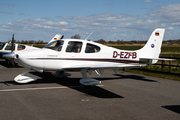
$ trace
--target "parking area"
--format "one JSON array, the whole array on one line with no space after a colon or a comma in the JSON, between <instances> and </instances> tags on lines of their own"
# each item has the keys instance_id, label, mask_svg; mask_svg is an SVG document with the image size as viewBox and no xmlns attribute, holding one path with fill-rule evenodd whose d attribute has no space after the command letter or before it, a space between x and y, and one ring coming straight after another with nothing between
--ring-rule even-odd
<instances>
[{"instance_id":1,"label":"parking area","mask_svg":"<svg viewBox=\"0 0 180 120\"><path fill-rule=\"evenodd\" d=\"M16 68L12 68L5 65L4 61L0 61L0 119L3 120L21 119L32 120L45 120L68 119L93 119L97 120L101 119L105 120L118 119L131 119L135 120L144 119L148 120L163 119L180 120L180 82L178 81L170 80L159 78L136 74L125 72L119 72L116 76L112 70L105 70L103 76L98 76L94 73L88 76L102 81L102 83L96 86L90 87L85 87L78 83L82 76L81 76L80 72L70 72L72 76L65 78L60 79L52 76L50 72L46 72L42 73L34 72L29 73L26 75L38 78L38 80L30 83L24 84L19 84L14 82L13 79L19 74L29 69L19 66Z\"/></svg>"}]
</instances>

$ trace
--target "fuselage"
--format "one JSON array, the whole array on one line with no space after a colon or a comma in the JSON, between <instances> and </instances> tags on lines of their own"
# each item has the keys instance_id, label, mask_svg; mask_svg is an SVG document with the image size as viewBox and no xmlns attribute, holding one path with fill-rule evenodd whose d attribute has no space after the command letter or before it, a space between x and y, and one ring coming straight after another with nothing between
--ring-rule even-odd
<instances>
[{"instance_id":1,"label":"fuselage","mask_svg":"<svg viewBox=\"0 0 180 120\"><path fill-rule=\"evenodd\" d=\"M51 70L58 71L71 69L86 68L86 69L91 68L114 68L117 66L124 65L128 66L137 65L139 64L138 51L133 51L121 50L103 45L101 44L90 41L73 39L61 39L63 40L58 40L48 44L44 48L35 50L27 50L15 52L15 60L19 63L27 67L35 69L47 70Z\"/></svg>"},{"instance_id":2,"label":"fuselage","mask_svg":"<svg viewBox=\"0 0 180 120\"><path fill-rule=\"evenodd\" d=\"M149 64L153 64L160 60L159 55L161 51L161 47L165 29L157 28L152 33L149 39L145 45L141 49L133 51L124 50L120 50L112 47L110 47L97 43L91 41L75 39L62 39L62 36L59 41L54 37L46 46L41 49L35 50L27 50L19 51L4 55L5 59L15 59L19 63L25 66L30 68L30 69L21 74L17 75L14 80L19 83L26 83L31 82L37 80L37 78L29 77L23 75L31 71L32 69L39 72L48 71L57 71L53 75L56 77L66 77L70 75L64 71L80 71L83 78L79 80L82 85L93 85L100 84L101 81L92 78L88 78L87 73L91 74L93 69L99 76L103 74L104 69L111 68L109 69L114 69L116 75L119 68L138 67L145 66Z\"/></svg>"}]
</instances>

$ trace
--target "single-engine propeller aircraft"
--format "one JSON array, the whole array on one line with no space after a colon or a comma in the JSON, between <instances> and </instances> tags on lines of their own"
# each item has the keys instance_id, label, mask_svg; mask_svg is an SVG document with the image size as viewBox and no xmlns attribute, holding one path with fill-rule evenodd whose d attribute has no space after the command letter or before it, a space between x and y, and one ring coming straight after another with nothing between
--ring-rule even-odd
<instances>
[{"instance_id":1,"label":"single-engine propeller aircraft","mask_svg":"<svg viewBox=\"0 0 180 120\"><path fill-rule=\"evenodd\" d=\"M160 60L169 60L171 59L159 58L161 50L162 41L164 36L165 29L158 28L153 31L149 39L144 47L138 50L131 51L127 50L122 50L107 46L91 41L75 39L62 39L51 42L41 49L33 50L19 51L15 52L10 55L5 55L4 57L8 58L12 57L19 63L31 69L15 77L14 80L19 83L26 83L37 80L36 78L25 76L23 75L33 70L40 72L47 71L57 71L53 76L59 77L70 76L70 74L64 71L80 71L82 75L82 79L79 81L83 85L94 85L102 82L92 78L87 78L87 73L91 74L93 70L99 75L104 73L104 69L113 69L116 74L119 68L127 68L132 67L130 68L145 66L149 64L153 64Z\"/></svg>"},{"instance_id":2,"label":"single-engine propeller aircraft","mask_svg":"<svg viewBox=\"0 0 180 120\"><path fill-rule=\"evenodd\" d=\"M39 49L39 48L27 45L14 43L14 35L13 33L12 41L11 41L4 43L0 44L0 58L4 58L3 55L10 53L14 51L25 50L35 49ZM7 64L11 64L10 63L14 66L14 60L12 59L7 59L5 58Z\"/></svg>"},{"instance_id":3,"label":"single-engine propeller aircraft","mask_svg":"<svg viewBox=\"0 0 180 120\"><path fill-rule=\"evenodd\" d=\"M11 53L15 51L25 50L38 49L39 49L39 48L27 45L14 43L14 33L12 39L10 42L5 42L7 43L0 44L0 58L5 58L7 64L11 63L14 67L14 61L13 59L15 58L7 59L4 57L2 57L6 54ZM58 39L61 39L65 36L58 34L54 36L49 42L50 42L54 41Z\"/></svg>"}]
</instances>

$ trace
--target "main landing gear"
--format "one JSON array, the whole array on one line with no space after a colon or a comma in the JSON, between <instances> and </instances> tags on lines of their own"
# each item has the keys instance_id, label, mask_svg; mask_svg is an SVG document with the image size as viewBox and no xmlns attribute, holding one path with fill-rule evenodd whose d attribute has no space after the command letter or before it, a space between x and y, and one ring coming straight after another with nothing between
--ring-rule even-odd
<instances>
[{"instance_id":1,"label":"main landing gear","mask_svg":"<svg viewBox=\"0 0 180 120\"><path fill-rule=\"evenodd\" d=\"M87 71L91 76L92 70L89 70L83 69L79 72L81 72L83 78L79 80L80 84L81 84L85 86L92 86L98 84L102 83L101 82L101 81L91 78L88 78L87 75ZM24 72L25 73L20 74L14 78L14 82L15 81L18 83L27 83L37 80L37 78L25 76L23 76L31 71L32 70L28 70ZM69 76L72 75L63 71L58 71L52 74L55 75L53 76L60 78ZM96 74L100 76L104 72L103 69L99 69L95 70ZM43 70L42 70L36 70L34 71L43 72Z\"/></svg>"},{"instance_id":2,"label":"main landing gear","mask_svg":"<svg viewBox=\"0 0 180 120\"><path fill-rule=\"evenodd\" d=\"M98 84L102 83L101 82L101 81L91 78L88 78L86 73L88 72L90 75L92 72L92 70L87 71L87 70L82 69L81 72L81 73L83 77L84 78L80 79L79 83L80 81L80 84L87 86L92 86ZM99 73L98 73L99 75L101 74Z\"/></svg>"}]
</instances>

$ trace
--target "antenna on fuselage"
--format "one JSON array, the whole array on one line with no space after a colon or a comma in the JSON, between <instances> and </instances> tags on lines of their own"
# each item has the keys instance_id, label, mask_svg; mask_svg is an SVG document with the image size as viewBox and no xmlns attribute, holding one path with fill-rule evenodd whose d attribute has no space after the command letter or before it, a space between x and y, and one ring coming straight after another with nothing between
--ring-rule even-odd
<instances>
[{"instance_id":1,"label":"antenna on fuselage","mask_svg":"<svg viewBox=\"0 0 180 120\"><path fill-rule=\"evenodd\" d=\"M85 40L87 40L87 38L94 32L92 31L89 35Z\"/></svg>"}]
</instances>

